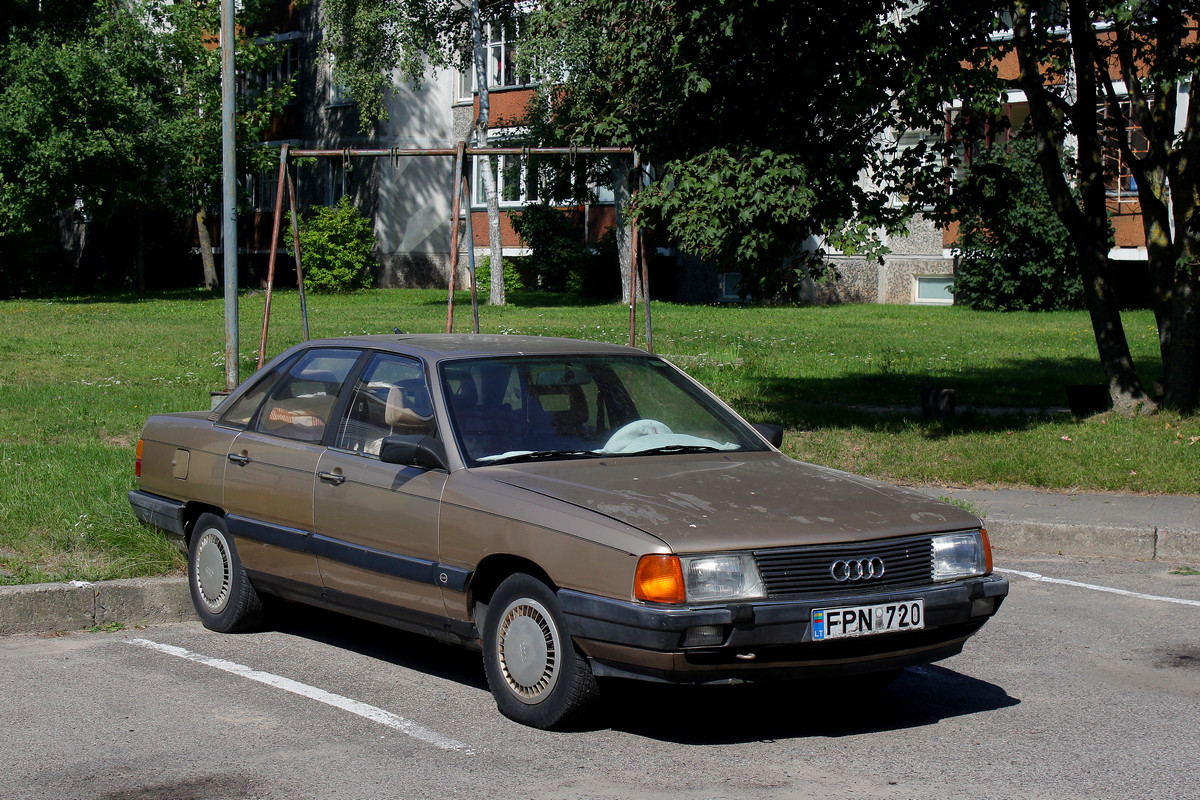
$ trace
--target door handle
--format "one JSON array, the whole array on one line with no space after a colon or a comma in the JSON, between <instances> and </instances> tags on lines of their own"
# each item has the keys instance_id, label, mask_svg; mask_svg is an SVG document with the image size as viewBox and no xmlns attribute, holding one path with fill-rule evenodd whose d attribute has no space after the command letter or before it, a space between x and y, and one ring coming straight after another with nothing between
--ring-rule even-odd
<instances>
[{"instance_id":1,"label":"door handle","mask_svg":"<svg viewBox=\"0 0 1200 800\"><path fill-rule=\"evenodd\" d=\"M317 474L320 479L336 486L345 482L346 478L344 475L330 472L318 472Z\"/></svg>"},{"instance_id":2,"label":"door handle","mask_svg":"<svg viewBox=\"0 0 1200 800\"><path fill-rule=\"evenodd\" d=\"M250 462L249 455L235 454L230 453L227 457L229 461L239 465L244 466Z\"/></svg>"}]
</instances>

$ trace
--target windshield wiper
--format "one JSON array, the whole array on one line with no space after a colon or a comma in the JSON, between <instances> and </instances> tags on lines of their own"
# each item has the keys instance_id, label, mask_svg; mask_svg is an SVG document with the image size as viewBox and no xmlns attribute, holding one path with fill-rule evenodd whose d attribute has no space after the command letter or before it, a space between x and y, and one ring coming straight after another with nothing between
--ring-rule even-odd
<instances>
[{"instance_id":1,"label":"windshield wiper","mask_svg":"<svg viewBox=\"0 0 1200 800\"><path fill-rule=\"evenodd\" d=\"M540 451L519 452L492 457L485 457L477 460L483 465L494 465L560 458L564 459L581 458L598 458L603 457L601 453L589 450L544 450Z\"/></svg>"},{"instance_id":2,"label":"windshield wiper","mask_svg":"<svg viewBox=\"0 0 1200 800\"><path fill-rule=\"evenodd\" d=\"M727 452L724 449L707 445L691 445L674 444L623 453L620 455L635 456L639 455L656 454L698 453L705 452Z\"/></svg>"}]
</instances>

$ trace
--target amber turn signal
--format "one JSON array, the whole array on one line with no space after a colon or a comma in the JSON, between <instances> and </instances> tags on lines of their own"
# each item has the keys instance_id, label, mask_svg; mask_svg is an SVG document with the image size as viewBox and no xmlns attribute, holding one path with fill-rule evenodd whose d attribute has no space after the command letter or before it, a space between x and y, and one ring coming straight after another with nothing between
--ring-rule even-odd
<instances>
[{"instance_id":1,"label":"amber turn signal","mask_svg":"<svg viewBox=\"0 0 1200 800\"><path fill-rule=\"evenodd\" d=\"M683 603L687 600L680 559L676 555L645 555L640 559L636 570L634 595L638 600L661 603Z\"/></svg>"},{"instance_id":2,"label":"amber turn signal","mask_svg":"<svg viewBox=\"0 0 1200 800\"><path fill-rule=\"evenodd\" d=\"M985 574L991 574L993 570L993 561L992 550L986 529L981 528L980 530L985 556Z\"/></svg>"},{"instance_id":3,"label":"amber turn signal","mask_svg":"<svg viewBox=\"0 0 1200 800\"><path fill-rule=\"evenodd\" d=\"M135 466L135 476L140 478L141 474L143 447L143 440L139 439L137 444Z\"/></svg>"}]
</instances>

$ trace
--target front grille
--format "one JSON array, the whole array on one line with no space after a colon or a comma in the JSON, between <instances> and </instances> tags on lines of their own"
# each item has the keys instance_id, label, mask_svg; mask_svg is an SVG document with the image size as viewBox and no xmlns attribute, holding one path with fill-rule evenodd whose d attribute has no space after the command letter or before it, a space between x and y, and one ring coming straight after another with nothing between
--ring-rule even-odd
<instances>
[{"instance_id":1,"label":"front grille","mask_svg":"<svg viewBox=\"0 0 1200 800\"><path fill-rule=\"evenodd\" d=\"M814 594L850 594L876 592L926 585L931 582L933 560L931 535L915 537L759 550L753 552L770 598ZM865 580L838 582L831 576L831 565L837 560L852 561L867 560L881 558L885 565L884 577Z\"/></svg>"}]
</instances>

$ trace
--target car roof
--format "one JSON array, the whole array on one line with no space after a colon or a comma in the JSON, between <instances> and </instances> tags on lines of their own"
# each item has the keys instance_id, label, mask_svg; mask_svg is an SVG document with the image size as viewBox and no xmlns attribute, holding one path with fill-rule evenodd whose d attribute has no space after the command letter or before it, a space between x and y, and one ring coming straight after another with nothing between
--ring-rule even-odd
<instances>
[{"instance_id":1,"label":"car roof","mask_svg":"<svg viewBox=\"0 0 1200 800\"><path fill-rule=\"evenodd\" d=\"M307 346L351 345L372 347L408 353L433 361L471 357L517 355L570 355L574 354L647 355L646 351L622 345L568 338L502 334L386 334L380 335L350 336L308 341Z\"/></svg>"}]
</instances>

